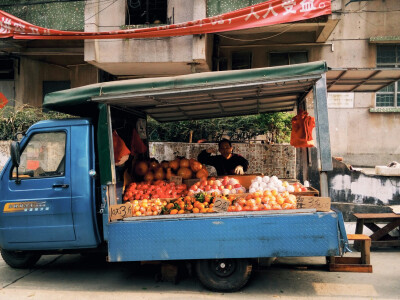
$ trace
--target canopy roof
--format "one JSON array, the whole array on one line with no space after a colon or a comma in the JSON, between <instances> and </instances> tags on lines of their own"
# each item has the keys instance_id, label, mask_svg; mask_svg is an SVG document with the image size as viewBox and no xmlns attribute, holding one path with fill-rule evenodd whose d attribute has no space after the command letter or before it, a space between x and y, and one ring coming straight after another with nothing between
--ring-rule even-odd
<instances>
[{"instance_id":1,"label":"canopy roof","mask_svg":"<svg viewBox=\"0 0 400 300\"><path fill-rule=\"evenodd\" d=\"M101 83L57 92L46 95L43 106L54 110L82 115L91 110L98 103L105 103L146 113L158 121L163 122L255 114L282 111L291 111L295 108L297 101L303 98L312 88L314 84L322 75L328 71L327 82L330 91L375 91L397 80L400 76L400 70L374 70L366 73L361 72L351 73L347 76L347 70L329 71L324 61L314 62L287 66L229 71L200 73L173 77L149 78ZM371 80L378 75L377 81Z\"/></svg>"}]
</instances>

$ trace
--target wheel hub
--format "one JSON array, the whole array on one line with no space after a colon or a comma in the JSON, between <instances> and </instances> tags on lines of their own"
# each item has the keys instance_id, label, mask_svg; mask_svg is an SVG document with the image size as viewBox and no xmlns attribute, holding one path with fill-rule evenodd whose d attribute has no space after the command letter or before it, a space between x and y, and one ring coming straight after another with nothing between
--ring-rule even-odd
<instances>
[{"instance_id":1,"label":"wheel hub","mask_svg":"<svg viewBox=\"0 0 400 300\"><path fill-rule=\"evenodd\" d=\"M215 274L220 277L225 277L229 276L235 271L236 265L234 261L232 260L215 260L211 269L212 269Z\"/></svg>"}]
</instances>

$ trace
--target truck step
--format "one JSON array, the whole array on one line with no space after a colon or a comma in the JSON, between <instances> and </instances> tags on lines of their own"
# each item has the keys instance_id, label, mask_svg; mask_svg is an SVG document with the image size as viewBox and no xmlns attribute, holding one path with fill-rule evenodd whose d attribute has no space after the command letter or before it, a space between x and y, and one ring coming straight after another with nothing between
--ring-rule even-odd
<instances>
[{"instance_id":1,"label":"truck step","mask_svg":"<svg viewBox=\"0 0 400 300\"><path fill-rule=\"evenodd\" d=\"M346 239L360 242L361 256L359 257L341 257L333 256L329 258L329 271L334 272L359 272L372 273L372 266L370 263L370 255L371 239L367 235L361 234L348 234Z\"/></svg>"}]
</instances>

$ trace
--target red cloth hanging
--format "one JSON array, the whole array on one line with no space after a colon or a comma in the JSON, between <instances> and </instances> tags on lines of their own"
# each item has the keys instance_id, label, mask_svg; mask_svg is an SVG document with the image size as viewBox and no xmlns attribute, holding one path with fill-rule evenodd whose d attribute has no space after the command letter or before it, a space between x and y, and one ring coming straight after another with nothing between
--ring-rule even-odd
<instances>
[{"instance_id":1,"label":"red cloth hanging","mask_svg":"<svg viewBox=\"0 0 400 300\"><path fill-rule=\"evenodd\" d=\"M113 138L114 158L116 163L119 163L121 159L125 156L129 155L131 152L127 147L121 137L119 137L118 133L114 130L112 134Z\"/></svg>"},{"instance_id":2,"label":"red cloth hanging","mask_svg":"<svg viewBox=\"0 0 400 300\"><path fill-rule=\"evenodd\" d=\"M302 110L299 110L297 115L292 118L292 128L290 144L296 148L305 147L314 147L314 142L312 136L312 131L315 126L315 120L313 117L309 116L307 112Z\"/></svg>"},{"instance_id":3,"label":"red cloth hanging","mask_svg":"<svg viewBox=\"0 0 400 300\"><path fill-rule=\"evenodd\" d=\"M131 151L132 153L141 154L146 153L147 151L147 147L142 140L139 135L136 129L133 129L131 143L131 147L130 145Z\"/></svg>"}]
</instances>

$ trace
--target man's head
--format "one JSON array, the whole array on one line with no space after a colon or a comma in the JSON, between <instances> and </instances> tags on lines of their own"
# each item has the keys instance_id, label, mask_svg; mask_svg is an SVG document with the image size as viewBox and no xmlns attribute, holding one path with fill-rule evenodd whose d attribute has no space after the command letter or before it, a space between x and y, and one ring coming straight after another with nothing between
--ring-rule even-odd
<instances>
[{"instance_id":1,"label":"man's head","mask_svg":"<svg viewBox=\"0 0 400 300\"><path fill-rule=\"evenodd\" d=\"M233 149L230 141L226 139L222 139L218 144L219 147L219 151L224 158L229 159L232 155L232 151Z\"/></svg>"}]
</instances>

